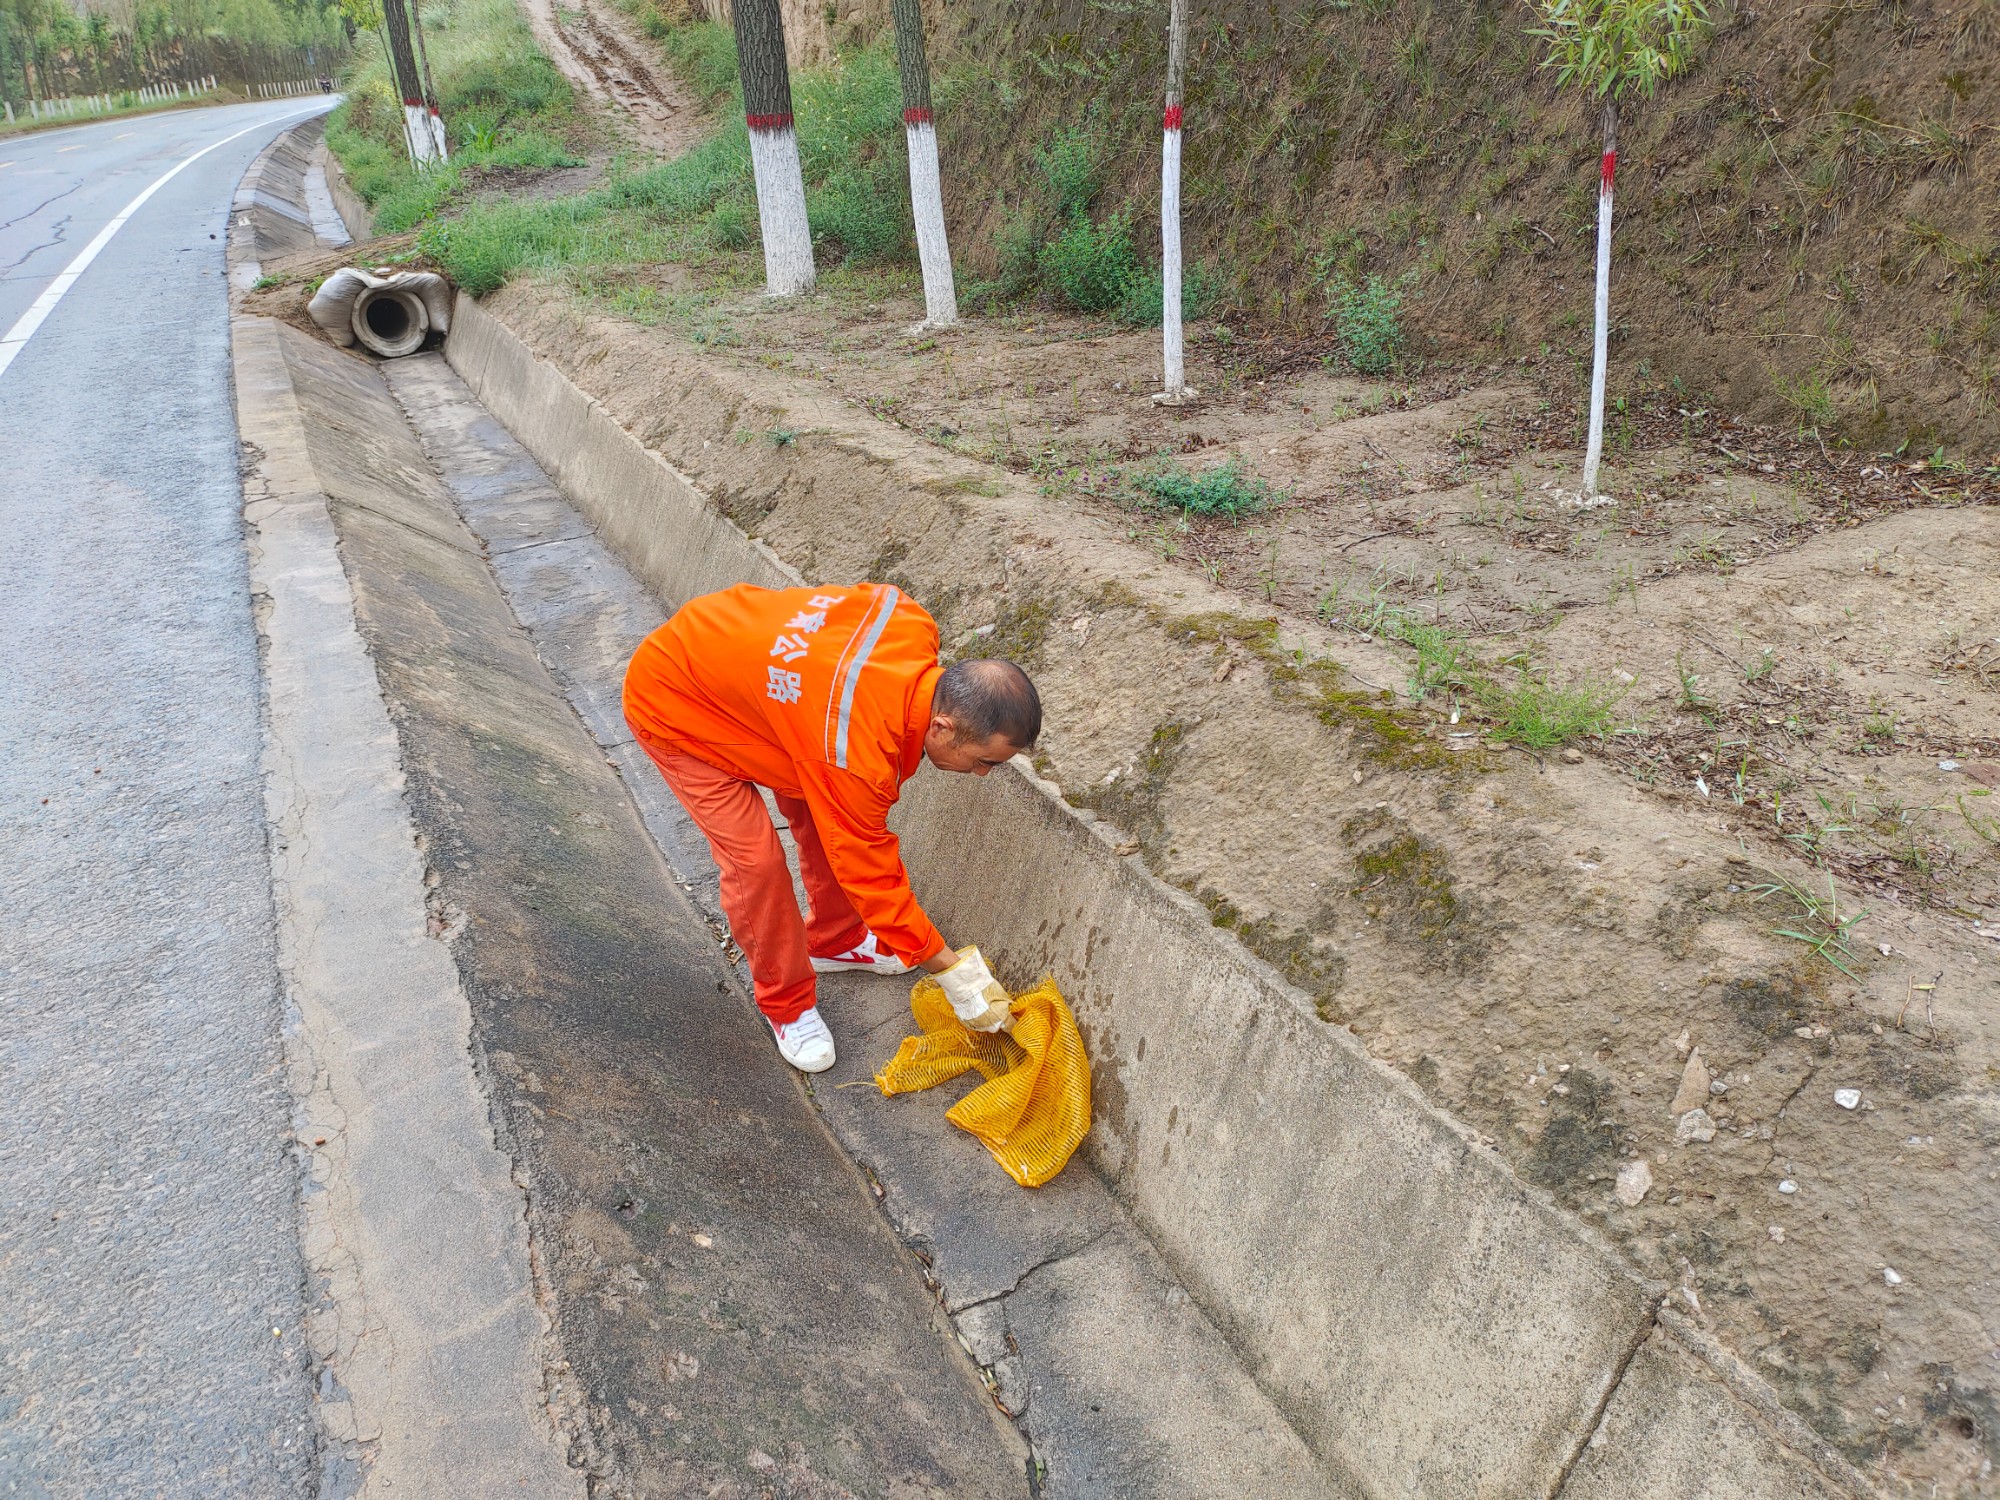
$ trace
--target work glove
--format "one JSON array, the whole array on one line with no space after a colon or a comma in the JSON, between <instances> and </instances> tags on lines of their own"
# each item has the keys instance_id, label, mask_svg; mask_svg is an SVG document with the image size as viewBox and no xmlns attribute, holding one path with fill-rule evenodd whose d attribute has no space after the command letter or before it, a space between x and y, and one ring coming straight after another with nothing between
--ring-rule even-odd
<instances>
[{"instance_id":1,"label":"work glove","mask_svg":"<svg viewBox=\"0 0 2000 1500\"><path fill-rule=\"evenodd\" d=\"M1011 997L993 976L977 946L959 950L959 959L955 964L935 976L960 1021L970 1030L984 1032L1012 1028Z\"/></svg>"}]
</instances>

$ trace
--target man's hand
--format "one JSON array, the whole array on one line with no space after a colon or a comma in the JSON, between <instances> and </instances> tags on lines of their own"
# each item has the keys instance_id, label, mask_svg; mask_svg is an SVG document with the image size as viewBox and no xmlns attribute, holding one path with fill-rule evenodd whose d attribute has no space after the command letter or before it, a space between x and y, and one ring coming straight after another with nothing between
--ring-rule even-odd
<instances>
[{"instance_id":1,"label":"man's hand","mask_svg":"<svg viewBox=\"0 0 2000 1500\"><path fill-rule=\"evenodd\" d=\"M971 1030L988 1032L1011 1027L1011 996L995 979L976 946L959 951L952 963L936 972L937 979L961 1022Z\"/></svg>"}]
</instances>

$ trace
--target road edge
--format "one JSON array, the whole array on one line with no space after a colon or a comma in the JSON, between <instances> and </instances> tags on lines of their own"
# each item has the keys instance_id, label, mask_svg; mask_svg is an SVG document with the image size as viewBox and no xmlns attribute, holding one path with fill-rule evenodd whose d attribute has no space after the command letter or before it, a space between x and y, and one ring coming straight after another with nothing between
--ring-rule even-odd
<instances>
[{"instance_id":1,"label":"road edge","mask_svg":"<svg viewBox=\"0 0 2000 1500\"><path fill-rule=\"evenodd\" d=\"M360 632L327 506L306 452L303 420L273 323L237 310L231 313L232 370L243 463L245 538L264 677L265 789L299 1161L307 1311L324 1495L509 1494L580 1497L586 1492L563 1414L576 1408L534 1268L525 1191L497 1137L471 1051L471 1012L454 960L429 923L422 861L405 791L397 738ZM272 207L300 198L317 119L283 132L246 171L231 220L228 255L234 288L257 280L265 219L280 219L280 240L295 237L298 225Z\"/></svg>"}]
</instances>

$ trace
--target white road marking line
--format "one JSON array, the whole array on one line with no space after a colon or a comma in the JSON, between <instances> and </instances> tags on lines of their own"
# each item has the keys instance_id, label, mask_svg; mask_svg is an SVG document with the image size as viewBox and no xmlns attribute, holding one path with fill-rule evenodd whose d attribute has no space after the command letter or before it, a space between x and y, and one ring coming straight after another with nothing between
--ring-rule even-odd
<instances>
[{"instance_id":1,"label":"white road marking line","mask_svg":"<svg viewBox=\"0 0 2000 1500\"><path fill-rule=\"evenodd\" d=\"M82 145L73 145L69 147L59 148L56 154L62 154L80 149L84 149Z\"/></svg>"},{"instance_id":2,"label":"white road marking line","mask_svg":"<svg viewBox=\"0 0 2000 1500\"><path fill-rule=\"evenodd\" d=\"M114 141L131 138L138 133L135 132L124 132L114 137Z\"/></svg>"},{"instance_id":3,"label":"white road marking line","mask_svg":"<svg viewBox=\"0 0 2000 1500\"><path fill-rule=\"evenodd\" d=\"M111 239L144 204L171 179L200 158L245 134L283 120L318 112L318 107L256 122L191 154L152 182L90 241L0 340L0 376L4 374L22 348Z\"/></svg>"},{"instance_id":4,"label":"white road marking line","mask_svg":"<svg viewBox=\"0 0 2000 1500\"><path fill-rule=\"evenodd\" d=\"M0 170L9 167L15 164L12 160L5 162L0 162Z\"/></svg>"}]
</instances>

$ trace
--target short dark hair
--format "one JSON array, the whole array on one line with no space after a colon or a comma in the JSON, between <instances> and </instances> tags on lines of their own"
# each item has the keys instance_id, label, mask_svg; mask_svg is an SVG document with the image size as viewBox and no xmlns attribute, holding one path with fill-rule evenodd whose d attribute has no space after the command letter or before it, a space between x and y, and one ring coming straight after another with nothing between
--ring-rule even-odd
<instances>
[{"instance_id":1,"label":"short dark hair","mask_svg":"<svg viewBox=\"0 0 2000 1500\"><path fill-rule=\"evenodd\" d=\"M931 712L951 718L962 742L969 739L983 741L999 734L1019 750L1031 749L1039 736L1043 716L1038 694L1029 676L1014 662L999 659L976 659L958 662L946 669L936 685Z\"/></svg>"}]
</instances>

